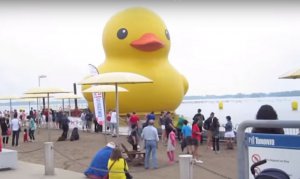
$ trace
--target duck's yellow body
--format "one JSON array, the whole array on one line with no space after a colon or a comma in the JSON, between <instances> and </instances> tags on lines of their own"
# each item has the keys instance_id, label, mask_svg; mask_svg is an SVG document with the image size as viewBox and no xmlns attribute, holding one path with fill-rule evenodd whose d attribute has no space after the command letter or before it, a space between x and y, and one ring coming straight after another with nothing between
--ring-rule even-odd
<instances>
[{"instance_id":1,"label":"duck's yellow body","mask_svg":"<svg viewBox=\"0 0 300 179\"><path fill-rule=\"evenodd\" d=\"M99 73L112 72L130 72L139 74L147 77L153 81L153 83L141 84L129 84L120 86L127 88L129 92L123 93L119 93L119 106L120 113L129 113L134 111L140 113L147 113L152 111L159 112L164 110L173 111L179 106L188 89L188 81L168 62L168 55L170 48L170 37L166 27L162 20L156 14L149 10L144 8L130 8L118 13L109 20L105 27L103 34L103 44L106 56L105 62L98 67ZM106 109L111 109L115 108L115 93L106 93ZM89 103L91 109L93 105L91 94L84 94Z\"/></svg>"}]
</instances>

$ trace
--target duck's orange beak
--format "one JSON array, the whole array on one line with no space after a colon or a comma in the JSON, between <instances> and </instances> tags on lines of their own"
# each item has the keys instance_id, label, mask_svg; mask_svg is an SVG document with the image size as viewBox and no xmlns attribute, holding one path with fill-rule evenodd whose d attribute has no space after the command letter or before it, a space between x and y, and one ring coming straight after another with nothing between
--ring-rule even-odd
<instances>
[{"instance_id":1,"label":"duck's orange beak","mask_svg":"<svg viewBox=\"0 0 300 179\"><path fill-rule=\"evenodd\" d=\"M154 51L159 49L163 47L164 47L164 43L158 38L153 34L151 33L147 33L143 35L143 36L136 40L132 41L130 45L133 47L143 51Z\"/></svg>"}]
</instances>

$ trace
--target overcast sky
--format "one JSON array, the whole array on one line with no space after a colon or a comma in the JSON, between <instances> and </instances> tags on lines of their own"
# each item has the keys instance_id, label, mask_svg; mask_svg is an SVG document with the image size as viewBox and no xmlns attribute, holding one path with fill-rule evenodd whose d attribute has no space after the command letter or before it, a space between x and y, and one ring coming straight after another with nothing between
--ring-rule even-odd
<instances>
[{"instance_id":1,"label":"overcast sky","mask_svg":"<svg viewBox=\"0 0 300 179\"><path fill-rule=\"evenodd\" d=\"M282 74L300 68L300 3L290 3L222 3L218 2L212 3L195 3L180 1L171 1L163 3L159 1L151 1L147 3L141 1L101 2L69 3L51 3L47 2L41 3L34 2L18 3L8 3L0 2L0 95L20 95L29 88L38 86L38 76L43 74L48 77L40 80L42 86L50 86L61 87L69 90L73 90L73 84L78 82L89 73L88 64L99 66L104 60L105 56L102 45L102 31L109 18L119 11L129 7L138 6L149 8L161 16L168 28L171 38L171 49L169 55L169 62L189 80L189 90L187 95L202 95L211 94L216 95L242 93L287 91L292 90L300 90L300 80L283 80L277 78Z\"/></svg>"}]
</instances>

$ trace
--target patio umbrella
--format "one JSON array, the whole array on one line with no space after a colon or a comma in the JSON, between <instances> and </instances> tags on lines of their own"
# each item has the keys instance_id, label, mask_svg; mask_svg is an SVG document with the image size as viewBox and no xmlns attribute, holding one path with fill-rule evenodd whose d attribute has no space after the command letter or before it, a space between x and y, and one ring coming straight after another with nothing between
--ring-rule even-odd
<instances>
[{"instance_id":1,"label":"patio umbrella","mask_svg":"<svg viewBox=\"0 0 300 179\"><path fill-rule=\"evenodd\" d=\"M117 120L118 128L119 130L119 111L118 92L118 85L121 84L131 84L146 83L150 83L154 82L150 79L144 76L138 74L126 72L107 72L109 73L98 74L100 75L95 75L86 79L82 80L79 84L84 85L113 85L115 86L116 106ZM117 131L117 135L119 135L119 131Z\"/></svg>"},{"instance_id":2,"label":"patio umbrella","mask_svg":"<svg viewBox=\"0 0 300 179\"><path fill-rule=\"evenodd\" d=\"M47 96L47 94L25 94L21 96L20 97L20 98L24 99L28 99L32 98L30 99L35 98L37 101L37 110L38 112L38 107L39 109L38 104L38 99L41 98L46 98ZM51 97L53 96L48 96Z\"/></svg>"},{"instance_id":3,"label":"patio umbrella","mask_svg":"<svg viewBox=\"0 0 300 179\"><path fill-rule=\"evenodd\" d=\"M110 92L115 92L116 90L115 86L113 85L96 85L98 86L93 86L83 91L85 93L104 93L104 97L105 95L105 93ZM118 87L120 86L116 87L118 88L117 91L120 92L128 92L128 90L122 87ZM104 126L105 132L106 134L106 125ZM104 105L105 103L105 96L104 98ZM106 108L106 106L104 106L104 111Z\"/></svg>"},{"instance_id":4,"label":"patio umbrella","mask_svg":"<svg viewBox=\"0 0 300 179\"><path fill-rule=\"evenodd\" d=\"M279 79L296 79L300 78L300 69L297 70L292 72L290 72L285 74L279 77Z\"/></svg>"},{"instance_id":5,"label":"patio umbrella","mask_svg":"<svg viewBox=\"0 0 300 179\"><path fill-rule=\"evenodd\" d=\"M63 101L63 112L64 110L64 99L68 99L69 101L69 107L70 105L69 112L69 116L71 116L71 107L70 100L73 99L79 99L83 97L72 93L66 93L64 94L60 94L54 97L57 99L62 99Z\"/></svg>"},{"instance_id":6,"label":"patio umbrella","mask_svg":"<svg viewBox=\"0 0 300 179\"><path fill-rule=\"evenodd\" d=\"M10 110L9 115L10 113L10 119L12 119L12 114L11 116L12 108L12 100L16 99L20 99L19 98L18 96L11 95L7 95L9 96L0 96L0 100L9 100L10 106Z\"/></svg>"},{"instance_id":7,"label":"patio umbrella","mask_svg":"<svg viewBox=\"0 0 300 179\"><path fill-rule=\"evenodd\" d=\"M47 105L48 111L49 109L49 98L50 94L61 93L69 93L69 92L63 89L55 87L34 87L36 88L32 88L26 91L24 94L47 94L47 100L48 98ZM48 141L52 140L51 139L50 136L49 123L47 123L48 133Z\"/></svg>"},{"instance_id":8,"label":"patio umbrella","mask_svg":"<svg viewBox=\"0 0 300 179\"><path fill-rule=\"evenodd\" d=\"M31 102L35 102L35 99L29 98L21 98L17 100L20 102L28 102L28 108L29 110L27 111L30 111Z\"/></svg>"}]
</instances>

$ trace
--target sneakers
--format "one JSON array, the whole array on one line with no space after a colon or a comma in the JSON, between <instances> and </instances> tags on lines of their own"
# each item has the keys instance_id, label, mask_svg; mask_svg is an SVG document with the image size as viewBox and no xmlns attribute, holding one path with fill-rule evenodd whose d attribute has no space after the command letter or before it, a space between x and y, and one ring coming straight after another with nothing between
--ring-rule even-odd
<instances>
[{"instance_id":1,"label":"sneakers","mask_svg":"<svg viewBox=\"0 0 300 179\"><path fill-rule=\"evenodd\" d=\"M198 163L204 163L202 162L204 161L200 160L195 159L195 162Z\"/></svg>"},{"instance_id":2,"label":"sneakers","mask_svg":"<svg viewBox=\"0 0 300 179\"><path fill-rule=\"evenodd\" d=\"M198 163L200 164L201 162L201 164L204 163L202 160L196 159L192 159L193 162Z\"/></svg>"}]
</instances>

